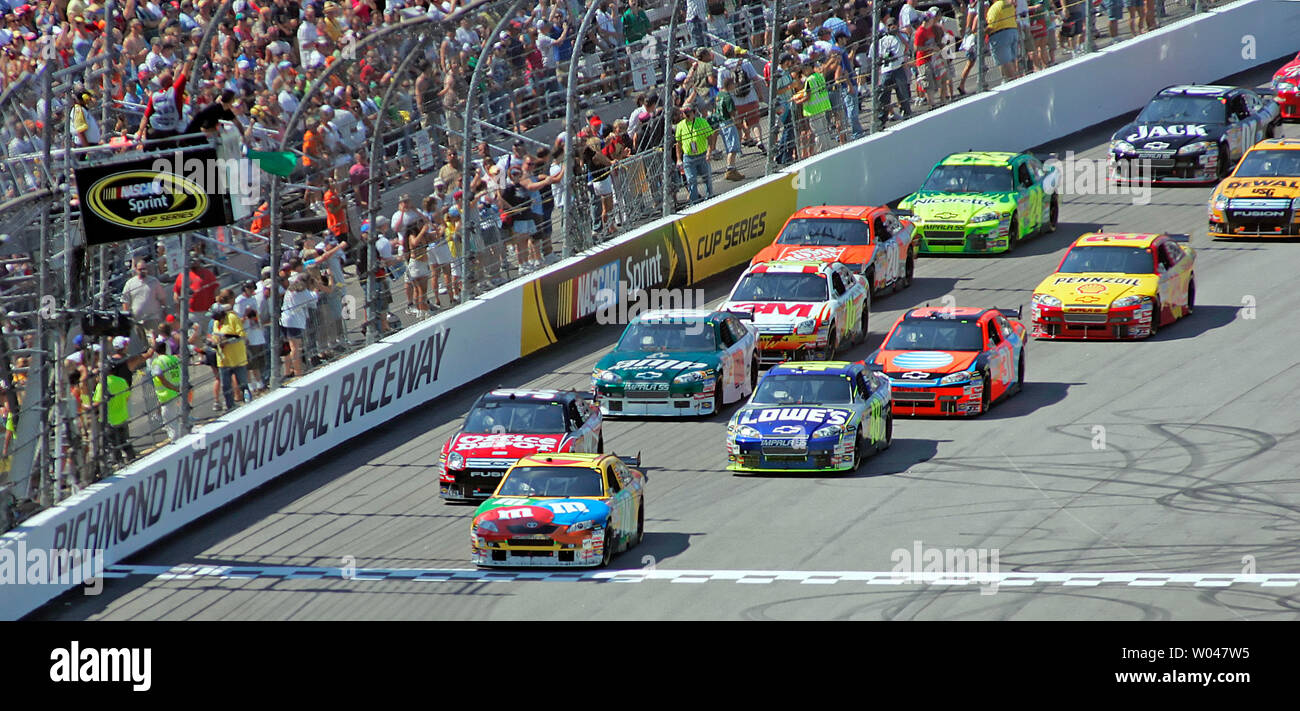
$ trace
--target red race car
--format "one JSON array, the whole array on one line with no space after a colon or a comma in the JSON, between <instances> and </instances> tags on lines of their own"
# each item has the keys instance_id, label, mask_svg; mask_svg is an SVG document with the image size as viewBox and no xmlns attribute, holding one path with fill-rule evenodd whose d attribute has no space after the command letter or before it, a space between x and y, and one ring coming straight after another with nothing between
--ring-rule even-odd
<instances>
[{"instance_id":1,"label":"red race car","mask_svg":"<svg viewBox=\"0 0 1300 711\"><path fill-rule=\"evenodd\" d=\"M856 274L866 277L873 294L899 290L912 284L917 248L913 235L913 223L896 216L888 207L842 206L821 206L800 209L789 218L773 243L758 253L751 261L751 266L770 261L808 261L841 262Z\"/></svg>"},{"instance_id":2,"label":"red race car","mask_svg":"<svg viewBox=\"0 0 1300 711\"><path fill-rule=\"evenodd\" d=\"M585 393L557 390L522 390L500 389L485 393L471 409L460 431L443 444L439 461L439 493L444 500L458 502L478 501L488 498L497 487L503 474L521 457L538 453L603 453L603 419L599 408Z\"/></svg>"},{"instance_id":3,"label":"red race car","mask_svg":"<svg viewBox=\"0 0 1300 711\"><path fill-rule=\"evenodd\" d=\"M1296 57L1277 71L1272 80L1272 88L1275 94L1275 100L1280 107L1283 120L1300 120L1300 52Z\"/></svg>"},{"instance_id":4,"label":"red race car","mask_svg":"<svg viewBox=\"0 0 1300 711\"><path fill-rule=\"evenodd\" d=\"M1023 389L1027 330L1020 320L1020 310L987 308L923 307L906 312L893 326L881 347L866 359L868 366L890 377L894 415L977 415L986 412L992 404Z\"/></svg>"}]
</instances>

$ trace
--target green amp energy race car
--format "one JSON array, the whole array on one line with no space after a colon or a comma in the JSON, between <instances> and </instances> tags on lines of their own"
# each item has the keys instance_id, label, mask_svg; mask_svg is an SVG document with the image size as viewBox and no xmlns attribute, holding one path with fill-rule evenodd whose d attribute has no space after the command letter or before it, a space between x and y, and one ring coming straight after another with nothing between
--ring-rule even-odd
<instances>
[{"instance_id":1,"label":"green amp energy race car","mask_svg":"<svg viewBox=\"0 0 1300 711\"><path fill-rule=\"evenodd\" d=\"M892 401L890 380L881 373L872 372L861 362L830 361L826 362L789 362L775 366L764 375L750 401L733 416L728 425L726 439L728 469L734 472L791 471L855 471L866 455L886 449L892 442Z\"/></svg>"},{"instance_id":2,"label":"green amp energy race car","mask_svg":"<svg viewBox=\"0 0 1300 711\"><path fill-rule=\"evenodd\" d=\"M921 254L942 254L953 253L984 254L1011 251L1027 237L1054 231L1058 221L1060 172L1058 167L1047 168L1029 153L989 152L970 152L949 155L933 167L920 189L900 202L898 211L915 223Z\"/></svg>"},{"instance_id":3,"label":"green amp energy race car","mask_svg":"<svg viewBox=\"0 0 1300 711\"><path fill-rule=\"evenodd\" d=\"M725 404L741 400L752 393L757 382L759 365L756 350L756 333L744 319L753 319L750 314L702 310L652 310L639 315L628 325L614 350L598 361L592 374L592 391L604 415L659 416L711 415L721 410Z\"/></svg>"}]
</instances>

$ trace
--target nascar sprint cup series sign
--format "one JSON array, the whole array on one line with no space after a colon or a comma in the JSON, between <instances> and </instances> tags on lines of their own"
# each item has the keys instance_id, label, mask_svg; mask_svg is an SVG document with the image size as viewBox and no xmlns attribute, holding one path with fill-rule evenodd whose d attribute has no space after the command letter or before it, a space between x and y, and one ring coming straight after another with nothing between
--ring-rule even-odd
<instances>
[{"instance_id":1,"label":"nascar sprint cup series sign","mask_svg":"<svg viewBox=\"0 0 1300 711\"><path fill-rule=\"evenodd\" d=\"M81 210L81 218L88 244L95 245L149 236L201 229L229 224L231 209L229 192L223 189L225 174L215 148L204 147L169 153L139 160L78 168L75 173Z\"/></svg>"}]
</instances>

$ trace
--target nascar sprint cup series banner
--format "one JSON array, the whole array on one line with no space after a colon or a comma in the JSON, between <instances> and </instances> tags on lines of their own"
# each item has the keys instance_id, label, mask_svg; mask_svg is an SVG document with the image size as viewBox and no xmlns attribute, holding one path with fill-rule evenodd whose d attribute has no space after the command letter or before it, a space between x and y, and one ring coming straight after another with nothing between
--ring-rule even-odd
<instances>
[{"instance_id":1,"label":"nascar sprint cup series banner","mask_svg":"<svg viewBox=\"0 0 1300 711\"><path fill-rule=\"evenodd\" d=\"M526 355L554 343L570 331L594 323L625 323L641 311L664 308L703 308L685 288L746 262L771 242L795 208L796 198L790 179L785 176L741 192L705 210L677 218L674 222L652 229L626 241L615 243L568 267L542 275L524 286L521 354Z\"/></svg>"},{"instance_id":2,"label":"nascar sprint cup series banner","mask_svg":"<svg viewBox=\"0 0 1300 711\"><path fill-rule=\"evenodd\" d=\"M225 225L231 223L231 205L229 192L223 189L225 173L215 148L207 146L159 154L138 160L82 167L75 170L82 223L88 244L93 245Z\"/></svg>"}]
</instances>

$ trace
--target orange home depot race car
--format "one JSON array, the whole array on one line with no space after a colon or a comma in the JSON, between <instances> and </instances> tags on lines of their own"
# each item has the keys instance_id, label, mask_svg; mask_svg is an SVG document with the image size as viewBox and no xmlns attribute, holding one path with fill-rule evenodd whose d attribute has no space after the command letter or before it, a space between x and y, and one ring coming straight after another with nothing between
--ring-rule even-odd
<instances>
[{"instance_id":1,"label":"orange home depot race car","mask_svg":"<svg viewBox=\"0 0 1300 711\"><path fill-rule=\"evenodd\" d=\"M1031 316L1033 335L1038 338L1113 339L1144 338L1156 334L1160 327L1191 313L1195 302L1194 249L1178 244L1186 239L1186 235L1089 233L1080 237L1067 251L1055 273L1044 279L1033 292Z\"/></svg>"},{"instance_id":2,"label":"orange home depot race car","mask_svg":"<svg viewBox=\"0 0 1300 711\"><path fill-rule=\"evenodd\" d=\"M1022 389L1024 378L1027 331L1018 310L1004 309L957 307L922 307L906 312L893 326L880 348L864 361L874 371L882 372L890 378L893 412L897 415L978 415L986 412L993 403Z\"/></svg>"},{"instance_id":3,"label":"orange home depot race car","mask_svg":"<svg viewBox=\"0 0 1300 711\"><path fill-rule=\"evenodd\" d=\"M866 277L873 293L902 289L912 283L917 247L913 235L913 223L895 216L888 207L845 206L822 206L801 208L789 218L772 244L761 251L751 261L751 265L774 261L808 261L841 262L856 274Z\"/></svg>"}]
</instances>

